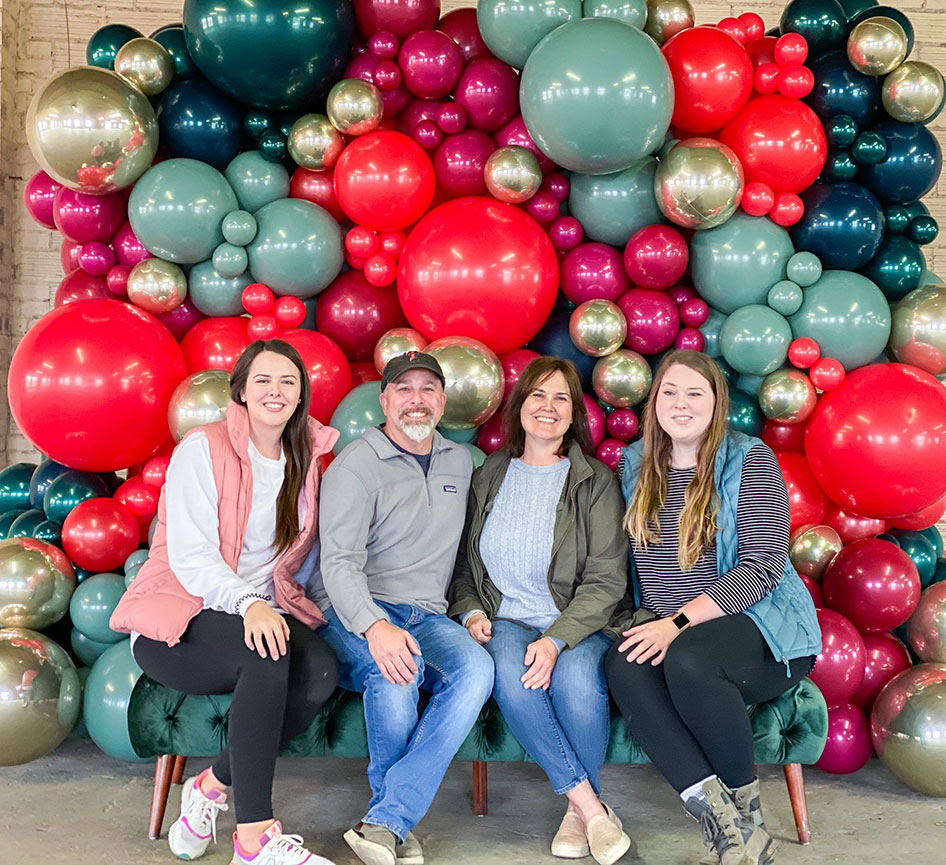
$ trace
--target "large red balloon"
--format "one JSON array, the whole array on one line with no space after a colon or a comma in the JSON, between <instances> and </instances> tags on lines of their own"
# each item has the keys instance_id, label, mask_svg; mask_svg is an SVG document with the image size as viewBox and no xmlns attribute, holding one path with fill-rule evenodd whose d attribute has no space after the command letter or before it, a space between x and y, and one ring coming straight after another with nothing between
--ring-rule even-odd
<instances>
[{"instance_id":1,"label":"large red balloon","mask_svg":"<svg viewBox=\"0 0 946 865\"><path fill-rule=\"evenodd\" d=\"M912 666L910 655L906 647L899 639L889 632L863 633L866 653L866 662L864 679L854 695L852 701L869 713L875 699L886 684L896 675Z\"/></svg>"},{"instance_id":2,"label":"large red balloon","mask_svg":"<svg viewBox=\"0 0 946 865\"><path fill-rule=\"evenodd\" d=\"M822 651L817 657L815 665L810 677L820 689L828 705L833 706L849 701L864 678L866 652L863 639L853 624L840 613L829 609L817 609L817 615L822 634Z\"/></svg>"},{"instance_id":3,"label":"large red balloon","mask_svg":"<svg viewBox=\"0 0 946 865\"><path fill-rule=\"evenodd\" d=\"M54 307L58 308L79 301L96 299L101 300L108 300L113 298L107 287L107 281L103 278L91 275L80 268L77 268L66 275L58 286L53 299Z\"/></svg>"},{"instance_id":4,"label":"large red balloon","mask_svg":"<svg viewBox=\"0 0 946 865\"><path fill-rule=\"evenodd\" d=\"M334 342L325 335L313 331L297 330L283 331L278 337L298 349L308 371L311 387L310 415L322 423L327 424L339 403L351 388L351 370L343 352Z\"/></svg>"},{"instance_id":5,"label":"large red balloon","mask_svg":"<svg viewBox=\"0 0 946 865\"><path fill-rule=\"evenodd\" d=\"M753 67L748 52L736 39L715 27L705 25L681 31L666 42L662 49L672 75L674 87L674 109L671 122L674 126L692 133L705 133L718 130L730 121L745 104L752 93Z\"/></svg>"},{"instance_id":6,"label":"large red balloon","mask_svg":"<svg viewBox=\"0 0 946 865\"><path fill-rule=\"evenodd\" d=\"M554 307L558 278L556 253L547 235L533 219L515 207L484 197L469 197L446 202L426 215L410 233L399 263L398 290L401 305L411 325L431 340L446 336L466 336L480 340L500 355L519 347L536 335Z\"/></svg>"},{"instance_id":7,"label":"large red balloon","mask_svg":"<svg viewBox=\"0 0 946 865\"><path fill-rule=\"evenodd\" d=\"M836 531L844 544L848 544L856 540L874 537L885 530L886 524L884 520L861 516L830 503L825 513L824 524L829 526Z\"/></svg>"},{"instance_id":8,"label":"large red balloon","mask_svg":"<svg viewBox=\"0 0 946 865\"><path fill-rule=\"evenodd\" d=\"M919 601L921 586L917 568L908 554L894 544L876 538L856 541L842 548L829 566L823 578L822 585L826 604L848 618L860 631L890 631L907 620Z\"/></svg>"},{"instance_id":9,"label":"large red balloon","mask_svg":"<svg viewBox=\"0 0 946 865\"><path fill-rule=\"evenodd\" d=\"M231 371L238 358L250 341L247 331L248 318L242 317L214 317L200 320L185 334L181 342L181 346L189 375L208 369L219 369Z\"/></svg>"},{"instance_id":10,"label":"large red balloon","mask_svg":"<svg viewBox=\"0 0 946 865\"><path fill-rule=\"evenodd\" d=\"M942 520L946 509L946 495L932 504L912 514L900 518L896 518L891 521L895 528L919 531L932 527Z\"/></svg>"},{"instance_id":11,"label":"large red balloon","mask_svg":"<svg viewBox=\"0 0 946 865\"><path fill-rule=\"evenodd\" d=\"M54 460L74 468L93 471L117 470L144 460L169 437L167 409L172 392L186 374L184 358L173 336L148 313L117 300L89 300L63 306L44 315L23 338L12 357L9 375L9 403L18 428L41 451Z\"/></svg>"},{"instance_id":12,"label":"large red balloon","mask_svg":"<svg viewBox=\"0 0 946 865\"><path fill-rule=\"evenodd\" d=\"M821 524L828 503L826 498L818 486L803 455L788 451L776 451L776 456L787 488L790 507L790 532L794 533L796 529L805 524Z\"/></svg>"},{"instance_id":13,"label":"large red balloon","mask_svg":"<svg viewBox=\"0 0 946 865\"><path fill-rule=\"evenodd\" d=\"M340 207L354 223L376 230L390 231L402 229L416 222L427 210L433 199L436 186L433 165L422 147L403 133L392 131L378 131L361 136L346 147L334 167L334 188Z\"/></svg>"},{"instance_id":14,"label":"large red balloon","mask_svg":"<svg viewBox=\"0 0 946 865\"><path fill-rule=\"evenodd\" d=\"M850 702L828 708L828 735L824 751L816 766L830 773L837 774L848 774L856 771L864 766L873 754L873 750L866 717L862 709Z\"/></svg>"},{"instance_id":15,"label":"large red balloon","mask_svg":"<svg viewBox=\"0 0 946 865\"><path fill-rule=\"evenodd\" d=\"M814 111L799 100L776 94L759 96L750 100L722 130L720 140L735 152L744 169L746 183L761 182L768 184L776 193L800 193L813 184L824 166L827 155L827 142L823 126Z\"/></svg>"},{"instance_id":16,"label":"large red balloon","mask_svg":"<svg viewBox=\"0 0 946 865\"><path fill-rule=\"evenodd\" d=\"M134 515L126 506L111 498L91 498L76 506L65 519L62 528L62 548L76 566L95 572L111 571L121 566L131 553L137 549L139 542L139 525Z\"/></svg>"},{"instance_id":17,"label":"large red balloon","mask_svg":"<svg viewBox=\"0 0 946 865\"><path fill-rule=\"evenodd\" d=\"M946 389L935 377L914 367L895 363L882 363L853 370L838 389L822 395L807 425L805 449L811 469L821 488L838 505L865 516L889 519L910 515L935 503L946 493Z\"/></svg>"}]
</instances>

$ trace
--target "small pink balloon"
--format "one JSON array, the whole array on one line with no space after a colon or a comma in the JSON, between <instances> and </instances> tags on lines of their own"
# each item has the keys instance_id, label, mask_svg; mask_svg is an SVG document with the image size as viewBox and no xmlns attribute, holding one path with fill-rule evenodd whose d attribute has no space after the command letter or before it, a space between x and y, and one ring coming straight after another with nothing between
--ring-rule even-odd
<instances>
[{"instance_id":1,"label":"small pink balloon","mask_svg":"<svg viewBox=\"0 0 946 865\"><path fill-rule=\"evenodd\" d=\"M566 252L572 250L580 244L584 235L582 225L576 218L569 216L556 218L549 227L549 236L558 252Z\"/></svg>"},{"instance_id":2,"label":"small pink balloon","mask_svg":"<svg viewBox=\"0 0 946 865\"><path fill-rule=\"evenodd\" d=\"M598 460L608 466L612 471L616 471L621 458L624 446L623 442L614 438L606 438L597 446L595 455Z\"/></svg>"},{"instance_id":3,"label":"small pink balloon","mask_svg":"<svg viewBox=\"0 0 946 865\"><path fill-rule=\"evenodd\" d=\"M678 305L678 309L681 321L685 326L697 328L703 325L708 320L709 314L709 306L702 298L695 297L687 300Z\"/></svg>"},{"instance_id":4,"label":"small pink balloon","mask_svg":"<svg viewBox=\"0 0 946 865\"><path fill-rule=\"evenodd\" d=\"M845 703L850 700L861 684L865 673L866 653L863 639L853 624L842 614L826 608L819 608L816 613L822 633L822 650L817 657L814 669L810 677L819 688L829 706Z\"/></svg>"},{"instance_id":5,"label":"small pink balloon","mask_svg":"<svg viewBox=\"0 0 946 865\"><path fill-rule=\"evenodd\" d=\"M432 120L421 120L414 128L410 134L411 137L426 150L436 150L443 142L445 137L440 127Z\"/></svg>"},{"instance_id":6,"label":"small pink balloon","mask_svg":"<svg viewBox=\"0 0 946 865\"><path fill-rule=\"evenodd\" d=\"M112 246L114 250L119 264L125 265L131 268L142 261L154 257L138 239L131 228L130 224L127 220L120 225L112 240Z\"/></svg>"},{"instance_id":7,"label":"small pink balloon","mask_svg":"<svg viewBox=\"0 0 946 865\"><path fill-rule=\"evenodd\" d=\"M589 429L594 446L596 447L605 439L606 418L604 410L596 400L587 394L583 394L584 401L588 417Z\"/></svg>"},{"instance_id":8,"label":"small pink balloon","mask_svg":"<svg viewBox=\"0 0 946 865\"><path fill-rule=\"evenodd\" d=\"M114 252L108 244L100 241L93 241L83 245L79 251L79 265L86 272L93 276L106 276L108 272L116 263L116 258Z\"/></svg>"},{"instance_id":9,"label":"small pink balloon","mask_svg":"<svg viewBox=\"0 0 946 865\"><path fill-rule=\"evenodd\" d=\"M415 127L424 120L429 120L435 123L441 107L446 103L442 100L427 100L414 98L398 116L398 125L401 132L411 135Z\"/></svg>"},{"instance_id":10,"label":"small pink balloon","mask_svg":"<svg viewBox=\"0 0 946 865\"><path fill-rule=\"evenodd\" d=\"M639 419L635 412L630 409L615 409L608 415L606 425L607 431L610 436L623 442L628 442L636 436L639 430Z\"/></svg>"},{"instance_id":11,"label":"small pink balloon","mask_svg":"<svg viewBox=\"0 0 946 865\"><path fill-rule=\"evenodd\" d=\"M75 242L67 238L63 238L60 249L60 262L64 274L68 274L79 267L79 256L82 245Z\"/></svg>"},{"instance_id":12,"label":"small pink balloon","mask_svg":"<svg viewBox=\"0 0 946 865\"><path fill-rule=\"evenodd\" d=\"M540 188L542 190L551 192L560 202L565 202L568 198L570 190L570 182L567 177L559 172L552 172L544 175Z\"/></svg>"},{"instance_id":13,"label":"small pink balloon","mask_svg":"<svg viewBox=\"0 0 946 865\"><path fill-rule=\"evenodd\" d=\"M403 77L400 67L393 60L380 60L375 68L373 76L373 83L383 92L393 91L402 83Z\"/></svg>"},{"instance_id":14,"label":"small pink balloon","mask_svg":"<svg viewBox=\"0 0 946 865\"><path fill-rule=\"evenodd\" d=\"M538 353L521 347L499 357L504 373L504 400L508 399L515 384L528 364L532 361L542 356Z\"/></svg>"},{"instance_id":15,"label":"small pink balloon","mask_svg":"<svg viewBox=\"0 0 946 865\"><path fill-rule=\"evenodd\" d=\"M822 756L815 765L827 772L834 774L847 774L857 771L865 765L873 754L873 750L866 717L860 708L851 703L845 703L828 708L828 736Z\"/></svg>"},{"instance_id":16,"label":"small pink balloon","mask_svg":"<svg viewBox=\"0 0 946 865\"><path fill-rule=\"evenodd\" d=\"M485 165L489 157L495 149L495 144L492 138L484 132L476 129L469 129L447 137L438 149L432 160L439 187L451 197L487 195L487 191L484 174Z\"/></svg>"},{"instance_id":17,"label":"small pink balloon","mask_svg":"<svg viewBox=\"0 0 946 865\"><path fill-rule=\"evenodd\" d=\"M373 34L369 39L367 45L367 50L379 60L392 60L397 57L400 45L399 41L395 35L386 31L380 31Z\"/></svg>"},{"instance_id":18,"label":"small pink balloon","mask_svg":"<svg viewBox=\"0 0 946 865\"><path fill-rule=\"evenodd\" d=\"M538 159L540 167L544 173L555 168L555 163L540 150L529 132L521 115L517 115L496 132L495 136L498 146L505 146L515 145L524 147L534 153Z\"/></svg>"},{"instance_id":19,"label":"small pink balloon","mask_svg":"<svg viewBox=\"0 0 946 865\"><path fill-rule=\"evenodd\" d=\"M632 288L618 300L618 305L624 313L627 321L627 335L625 339L625 346L642 354L658 354L673 345L679 329L679 316L676 304L665 292L641 288Z\"/></svg>"},{"instance_id":20,"label":"small pink balloon","mask_svg":"<svg viewBox=\"0 0 946 865\"><path fill-rule=\"evenodd\" d=\"M88 299L114 299L109 292L104 278L92 276L80 268L66 275L58 286L54 296L54 307L58 308L67 304Z\"/></svg>"},{"instance_id":21,"label":"small pink balloon","mask_svg":"<svg viewBox=\"0 0 946 865\"><path fill-rule=\"evenodd\" d=\"M666 289L678 281L686 271L689 261L689 251L686 241L680 232L668 225L656 224L643 227L633 234L626 245L624 252L624 264L629 277L634 284L644 288L655 289Z\"/></svg>"},{"instance_id":22,"label":"small pink balloon","mask_svg":"<svg viewBox=\"0 0 946 865\"><path fill-rule=\"evenodd\" d=\"M615 248L603 243L595 242L587 242L579 245L564 256L560 269L560 286L562 291L569 300L576 304L595 299L603 299L615 302L629 289L629 281L624 269L621 255Z\"/></svg>"},{"instance_id":23,"label":"small pink balloon","mask_svg":"<svg viewBox=\"0 0 946 865\"><path fill-rule=\"evenodd\" d=\"M459 47L464 64L481 57L489 57L493 56L482 37L477 24L475 8L468 7L453 10L444 16L437 25L437 29L449 35Z\"/></svg>"},{"instance_id":24,"label":"small pink balloon","mask_svg":"<svg viewBox=\"0 0 946 865\"><path fill-rule=\"evenodd\" d=\"M189 330L199 322L207 317L194 307L190 297L186 297L182 303L174 309L168 312L159 314L155 316L171 333L179 343Z\"/></svg>"},{"instance_id":25,"label":"small pink balloon","mask_svg":"<svg viewBox=\"0 0 946 865\"><path fill-rule=\"evenodd\" d=\"M463 68L463 60L459 47L450 36L438 30L429 29L414 32L403 42L398 57L398 64L401 68L405 85L410 92L421 98L440 98L451 92L458 81Z\"/></svg>"},{"instance_id":26,"label":"small pink balloon","mask_svg":"<svg viewBox=\"0 0 946 865\"><path fill-rule=\"evenodd\" d=\"M560 213L560 203L551 192L544 192L540 190L533 195L524 206L527 213L541 224L549 224L559 217Z\"/></svg>"},{"instance_id":27,"label":"small pink balloon","mask_svg":"<svg viewBox=\"0 0 946 865\"><path fill-rule=\"evenodd\" d=\"M123 297L127 296L127 282L131 269L125 265L117 264L110 268L106 276L106 282L109 292L117 297Z\"/></svg>"},{"instance_id":28,"label":"small pink balloon","mask_svg":"<svg viewBox=\"0 0 946 865\"><path fill-rule=\"evenodd\" d=\"M487 132L495 132L509 122L519 111L519 77L511 66L495 58L481 58L470 62L461 74L455 93L455 101L467 111L469 125Z\"/></svg>"},{"instance_id":29,"label":"small pink balloon","mask_svg":"<svg viewBox=\"0 0 946 865\"><path fill-rule=\"evenodd\" d=\"M437 124L444 133L449 134L455 134L464 130L467 124L467 115L465 110L461 106L452 102L448 102L440 108L437 117Z\"/></svg>"},{"instance_id":30,"label":"small pink balloon","mask_svg":"<svg viewBox=\"0 0 946 865\"><path fill-rule=\"evenodd\" d=\"M677 334L674 340L674 348L699 352L703 351L705 347L705 338L703 334L699 329L692 327L683 327Z\"/></svg>"},{"instance_id":31,"label":"small pink balloon","mask_svg":"<svg viewBox=\"0 0 946 865\"><path fill-rule=\"evenodd\" d=\"M865 674L861 684L855 692L851 701L869 713L876 698L885 685L895 676L912 666L912 662L907 647L893 634L887 631L862 633L866 653Z\"/></svg>"},{"instance_id":32,"label":"small pink balloon","mask_svg":"<svg viewBox=\"0 0 946 865\"><path fill-rule=\"evenodd\" d=\"M667 295L679 306L689 300L697 297L696 291L691 287L683 285L676 285L667 290Z\"/></svg>"},{"instance_id":33,"label":"small pink balloon","mask_svg":"<svg viewBox=\"0 0 946 865\"><path fill-rule=\"evenodd\" d=\"M120 227L126 216L126 204L124 196L120 193L104 195L89 195L62 187L55 195L53 207L53 214L55 225L64 236L79 243L83 244L93 241L109 241Z\"/></svg>"},{"instance_id":34,"label":"small pink balloon","mask_svg":"<svg viewBox=\"0 0 946 865\"><path fill-rule=\"evenodd\" d=\"M40 170L30 178L24 189L24 201L27 211L34 220L45 228L56 229L54 218L54 201L56 194L62 186L45 172Z\"/></svg>"},{"instance_id":35,"label":"small pink balloon","mask_svg":"<svg viewBox=\"0 0 946 865\"><path fill-rule=\"evenodd\" d=\"M502 412L497 412L479 428L477 439L477 445L482 451L488 455L502 448L505 444L505 437L502 430Z\"/></svg>"}]
</instances>

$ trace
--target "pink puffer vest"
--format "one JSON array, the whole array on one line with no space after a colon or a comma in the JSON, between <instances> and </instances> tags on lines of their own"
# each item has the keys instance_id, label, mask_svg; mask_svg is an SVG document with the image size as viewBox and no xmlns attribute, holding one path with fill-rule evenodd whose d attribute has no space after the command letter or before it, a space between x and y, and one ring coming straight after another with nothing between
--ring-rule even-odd
<instances>
[{"instance_id":1,"label":"pink puffer vest","mask_svg":"<svg viewBox=\"0 0 946 865\"><path fill-rule=\"evenodd\" d=\"M147 561L121 599L110 619L110 628L123 632L136 631L147 637L174 645L179 642L191 619L203 609L203 599L187 592L170 569L167 552L165 495L162 490L158 511L158 521ZM227 565L235 570L241 552L252 499L252 471L248 453L249 423L246 408L231 402L225 420L198 428L208 437L218 497L220 552ZM306 507L304 522L297 537L276 562L274 570L275 600L281 609L314 629L325 621L316 605L305 597L303 588L294 580L294 575L311 549L317 534L319 471L320 456L330 451L338 437L337 431L309 418L312 456L303 491Z\"/></svg>"}]
</instances>

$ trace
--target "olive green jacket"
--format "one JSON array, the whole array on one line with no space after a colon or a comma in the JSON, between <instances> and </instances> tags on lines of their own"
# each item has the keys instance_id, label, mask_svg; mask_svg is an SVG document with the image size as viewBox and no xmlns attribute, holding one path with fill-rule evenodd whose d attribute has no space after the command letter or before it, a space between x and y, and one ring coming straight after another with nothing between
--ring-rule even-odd
<instances>
[{"instance_id":1,"label":"olive green jacket","mask_svg":"<svg viewBox=\"0 0 946 865\"><path fill-rule=\"evenodd\" d=\"M627 589L627 541L621 529L624 505L617 480L604 464L585 455L574 443L568 451L570 467L555 519L548 582L550 593L561 614L542 636L561 638L570 648L606 626L616 605ZM473 475L464 531L460 544L452 582L448 592L449 615L459 617L472 610L484 610L490 618L494 617L501 601L501 593L491 581L479 552L479 543L484 523L498 493L510 461L509 455L501 451L490 455Z\"/></svg>"}]
</instances>

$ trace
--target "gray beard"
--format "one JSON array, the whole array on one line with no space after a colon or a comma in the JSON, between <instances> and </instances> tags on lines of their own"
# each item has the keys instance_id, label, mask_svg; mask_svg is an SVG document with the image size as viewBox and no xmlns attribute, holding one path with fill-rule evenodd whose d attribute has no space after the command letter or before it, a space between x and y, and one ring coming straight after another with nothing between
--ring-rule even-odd
<instances>
[{"instance_id":1,"label":"gray beard","mask_svg":"<svg viewBox=\"0 0 946 865\"><path fill-rule=\"evenodd\" d=\"M425 421L408 422L404 420L399 420L399 425L403 433L413 441L420 443L427 439L434 430L436 425L432 418Z\"/></svg>"}]
</instances>

